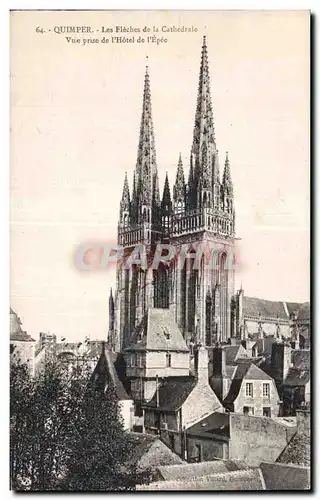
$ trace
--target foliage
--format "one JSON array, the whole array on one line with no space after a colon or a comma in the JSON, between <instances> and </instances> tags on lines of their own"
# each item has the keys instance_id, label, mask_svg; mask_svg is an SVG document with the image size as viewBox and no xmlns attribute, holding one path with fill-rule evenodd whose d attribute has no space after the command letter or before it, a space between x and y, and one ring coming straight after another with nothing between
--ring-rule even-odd
<instances>
[{"instance_id":1,"label":"foliage","mask_svg":"<svg viewBox=\"0 0 320 500\"><path fill-rule=\"evenodd\" d=\"M12 489L19 491L117 491L134 490L136 484L148 481L147 474L138 473L134 465L129 465L128 460L132 452L132 444L123 426L116 396L111 389L105 394L98 391L84 365L74 366L72 370L57 363L47 362L42 371L32 378L27 367L16 359L11 364L10 389L10 452Z\"/></svg>"}]
</instances>

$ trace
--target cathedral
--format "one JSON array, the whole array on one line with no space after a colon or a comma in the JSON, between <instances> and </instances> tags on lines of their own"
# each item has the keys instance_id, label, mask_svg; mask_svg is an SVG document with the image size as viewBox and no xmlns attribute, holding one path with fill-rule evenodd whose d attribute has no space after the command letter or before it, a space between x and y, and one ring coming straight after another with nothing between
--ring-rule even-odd
<instances>
[{"instance_id":1,"label":"cathedral","mask_svg":"<svg viewBox=\"0 0 320 500\"><path fill-rule=\"evenodd\" d=\"M188 345L193 343L208 346L227 341L234 333L232 303L234 292L234 271L228 256L234 256L235 234L235 205L229 158L226 153L223 168L220 172L219 153L215 138L215 130L210 88L210 79L206 38L204 36L201 55L198 91L187 180L180 155L177 164L176 178L172 191L166 174L162 195L160 195L152 112L151 84L147 66L145 75L138 152L131 193L126 173L120 205L118 228L118 244L122 246L127 257L138 245L143 245L151 256L158 243L174 246L177 256L182 247L189 248L182 268L177 263L177 259L173 259L170 264L146 269L134 264L127 268L122 261L118 263L116 274L117 285L114 297L111 290L109 302L109 343L113 350L121 353L128 345L132 335L143 321L150 309L169 310ZM204 245L215 257L215 265L210 267L205 262L205 255L201 259L199 265L195 266L196 245Z\"/></svg>"}]
</instances>

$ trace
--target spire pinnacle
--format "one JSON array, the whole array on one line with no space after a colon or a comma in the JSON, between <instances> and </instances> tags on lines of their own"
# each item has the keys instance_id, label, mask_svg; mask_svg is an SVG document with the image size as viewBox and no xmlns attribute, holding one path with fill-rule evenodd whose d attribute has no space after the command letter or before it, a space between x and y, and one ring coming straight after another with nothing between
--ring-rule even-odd
<instances>
[{"instance_id":1,"label":"spire pinnacle","mask_svg":"<svg viewBox=\"0 0 320 500\"><path fill-rule=\"evenodd\" d=\"M226 154L224 170L223 175L223 183L224 185L229 187L230 188L230 192L232 192L233 187L232 183L231 176L230 164L228 156L228 152L227 150Z\"/></svg>"},{"instance_id":2,"label":"spire pinnacle","mask_svg":"<svg viewBox=\"0 0 320 500\"><path fill-rule=\"evenodd\" d=\"M183 165L181 153L179 155L176 177L176 178L173 190L173 198L176 203L179 200L184 203L185 203L186 188L185 181Z\"/></svg>"}]
</instances>

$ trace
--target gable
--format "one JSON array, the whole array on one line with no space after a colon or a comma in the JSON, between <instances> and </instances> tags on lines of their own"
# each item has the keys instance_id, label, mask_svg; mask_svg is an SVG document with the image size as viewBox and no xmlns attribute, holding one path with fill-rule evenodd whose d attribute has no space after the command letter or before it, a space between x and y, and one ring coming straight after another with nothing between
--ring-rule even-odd
<instances>
[{"instance_id":1,"label":"gable","mask_svg":"<svg viewBox=\"0 0 320 500\"><path fill-rule=\"evenodd\" d=\"M158 350L167 351L190 352L180 329L175 321L172 311L168 309L149 309L147 313L133 334L126 350Z\"/></svg>"}]
</instances>

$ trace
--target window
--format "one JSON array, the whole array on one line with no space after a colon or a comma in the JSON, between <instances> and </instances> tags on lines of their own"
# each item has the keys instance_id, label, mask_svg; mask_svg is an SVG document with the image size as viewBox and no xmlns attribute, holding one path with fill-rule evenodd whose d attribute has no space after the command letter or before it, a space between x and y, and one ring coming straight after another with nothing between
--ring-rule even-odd
<instances>
[{"instance_id":1,"label":"window","mask_svg":"<svg viewBox=\"0 0 320 500\"><path fill-rule=\"evenodd\" d=\"M170 353L166 353L166 367L171 367L171 355Z\"/></svg>"},{"instance_id":2,"label":"window","mask_svg":"<svg viewBox=\"0 0 320 500\"><path fill-rule=\"evenodd\" d=\"M246 396L249 397L253 397L253 384L251 383L246 383Z\"/></svg>"},{"instance_id":3,"label":"window","mask_svg":"<svg viewBox=\"0 0 320 500\"><path fill-rule=\"evenodd\" d=\"M263 407L263 416L267 417L271 417L271 408L269 407Z\"/></svg>"},{"instance_id":4,"label":"window","mask_svg":"<svg viewBox=\"0 0 320 500\"><path fill-rule=\"evenodd\" d=\"M254 415L254 407L252 406L244 406L243 409L243 414L246 415Z\"/></svg>"},{"instance_id":5,"label":"window","mask_svg":"<svg viewBox=\"0 0 320 500\"><path fill-rule=\"evenodd\" d=\"M271 398L270 397L270 384L268 383L263 383L263 397Z\"/></svg>"},{"instance_id":6,"label":"window","mask_svg":"<svg viewBox=\"0 0 320 500\"><path fill-rule=\"evenodd\" d=\"M137 353L136 356L136 366L138 367L142 367L142 355L141 353Z\"/></svg>"},{"instance_id":7,"label":"window","mask_svg":"<svg viewBox=\"0 0 320 500\"><path fill-rule=\"evenodd\" d=\"M195 462L201 462L202 460L202 445L200 444L196 444L195 447L195 456L194 458Z\"/></svg>"}]
</instances>

